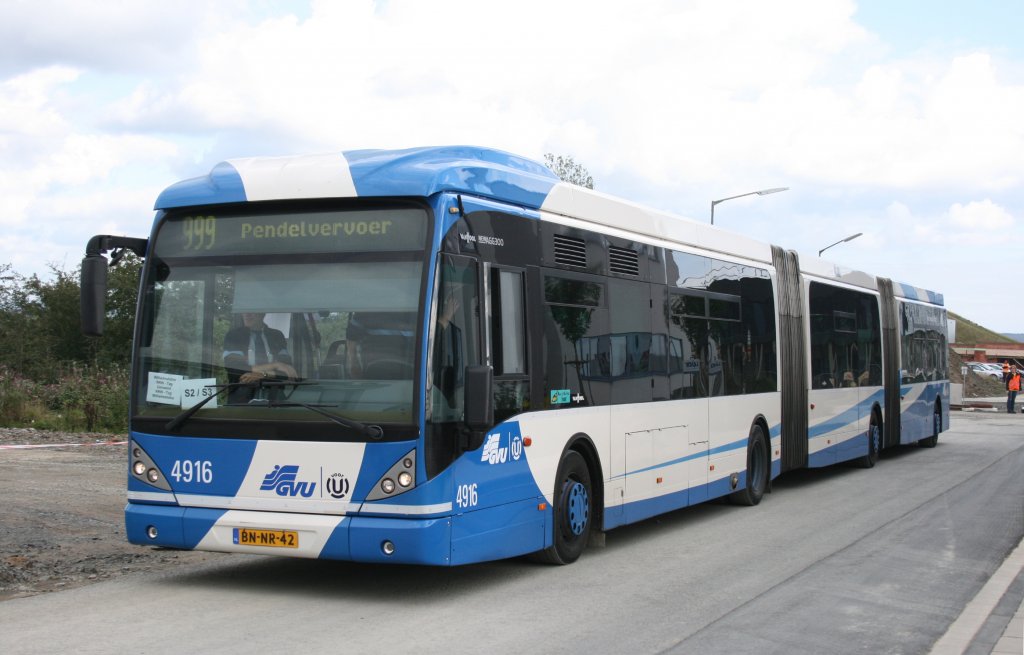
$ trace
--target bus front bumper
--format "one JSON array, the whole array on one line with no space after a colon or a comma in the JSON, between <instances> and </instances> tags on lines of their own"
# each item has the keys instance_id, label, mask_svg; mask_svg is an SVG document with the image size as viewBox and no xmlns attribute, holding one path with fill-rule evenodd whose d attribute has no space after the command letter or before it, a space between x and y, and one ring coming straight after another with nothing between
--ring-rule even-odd
<instances>
[{"instance_id":1,"label":"bus front bumper","mask_svg":"<svg viewBox=\"0 0 1024 655\"><path fill-rule=\"evenodd\" d=\"M125 508L126 531L130 543L173 548L371 562L451 566L452 517L421 519L326 515L215 509L129 503Z\"/></svg>"}]
</instances>

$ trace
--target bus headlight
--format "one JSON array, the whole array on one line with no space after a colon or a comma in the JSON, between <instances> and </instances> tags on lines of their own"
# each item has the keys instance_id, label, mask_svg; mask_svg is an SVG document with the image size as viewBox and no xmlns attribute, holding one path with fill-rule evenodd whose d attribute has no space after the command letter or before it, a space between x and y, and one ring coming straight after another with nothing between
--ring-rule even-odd
<instances>
[{"instance_id":1,"label":"bus headlight","mask_svg":"<svg viewBox=\"0 0 1024 655\"><path fill-rule=\"evenodd\" d=\"M371 501L394 497L415 488L416 480L416 450L411 450L395 462L382 476L366 496L366 501Z\"/></svg>"},{"instance_id":2,"label":"bus headlight","mask_svg":"<svg viewBox=\"0 0 1024 655\"><path fill-rule=\"evenodd\" d=\"M168 481L155 462L136 442L132 441L129 448L129 452L132 458L129 470L130 474L138 481L165 491L172 491Z\"/></svg>"}]
</instances>

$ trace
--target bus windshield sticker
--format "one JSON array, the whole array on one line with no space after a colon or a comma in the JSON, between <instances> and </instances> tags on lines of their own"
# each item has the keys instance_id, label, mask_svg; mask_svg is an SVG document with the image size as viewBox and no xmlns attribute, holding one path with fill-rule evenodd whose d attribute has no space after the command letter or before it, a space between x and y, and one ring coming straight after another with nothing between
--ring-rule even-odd
<instances>
[{"instance_id":1,"label":"bus windshield sticker","mask_svg":"<svg viewBox=\"0 0 1024 655\"><path fill-rule=\"evenodd\" d=\"M183 380L178 381L178 385L180 400L180 405L182 409L187 409L210 398L203 407L210 408L217 408L217 390L215 386L218 381L214 378L207 379Z\"/></svg>"},{"instance_id":2,"label":"bus windshield sticker","mask_svg":"<svg viewBox=\"0 0 1024 655\"><path fill-rule=\"evenodd\" d=\"M156 372L149 372L149 376L146 398L146 402L174 405L181 405L179 383L184 379L183 376Z\"/></svg>"}]
</instances>

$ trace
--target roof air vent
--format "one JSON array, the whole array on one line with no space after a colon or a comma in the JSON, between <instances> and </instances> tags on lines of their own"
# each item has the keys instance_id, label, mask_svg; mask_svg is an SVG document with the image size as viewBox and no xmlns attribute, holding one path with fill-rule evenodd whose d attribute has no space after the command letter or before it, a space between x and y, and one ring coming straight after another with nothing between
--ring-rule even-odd
<instances>
[{"instance_id":1,"label":"roof air vent","mask_svg":"<svg viewBox=\"0 0 1024 655\"><path fill-rule=\"evenodd\" d=\"M587 266L586 246L583 239L556 234L554 240L555 263L564 265L583 268Z\"/></svg>"},{"instance_id":2,"label":"roof air vent","mask_svg":"<svg viewBox=\"0 0 1024 655\"><path fill-rule=\"evenodd\" d=\"M634 250L609 246L609 252L610 268L611 272L626 275L635 276L639 276L640 271L639 264L639 254Z\"/></svg>"}]
</instances>

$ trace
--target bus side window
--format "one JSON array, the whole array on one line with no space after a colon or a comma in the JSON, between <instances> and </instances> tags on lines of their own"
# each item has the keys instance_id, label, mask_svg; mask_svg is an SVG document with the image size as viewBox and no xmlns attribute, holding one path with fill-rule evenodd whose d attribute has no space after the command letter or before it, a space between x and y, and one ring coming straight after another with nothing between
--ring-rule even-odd
<instances>
[{"instance_id":1,"label":"bus side window","mask_svg":"<svg viewBox=\"0 0 1024 655\"><path fill-rule=\"evenodd\" d=\"M434 422L462 420L465 367L480 364L477 321L478 305L476 263L468 258L446 255L443 262L441 282L438 291L437 319L434 328L434 338L432 356L432 380L435 396L432 401L435 412Z\"/></svg>"},{"instance_id":2,"label":"bus side window","mask_svg":"<svg viewBox=\"0 0 1024 655\"><path fill-rule=\"evenodd\" d=\"M499 422L528 409L530 392L527 365L526 330L524 292L524 274L519 270L491 269L490 282L490 301L491 313L490 320L491 352L495 378L494 391L495 420Z\"/></svg>"}]
</instances>

